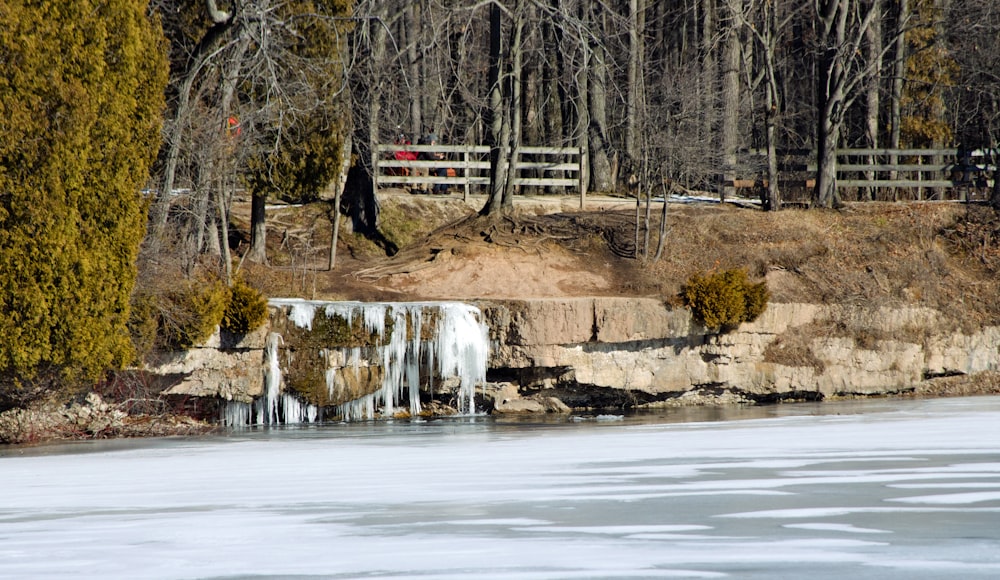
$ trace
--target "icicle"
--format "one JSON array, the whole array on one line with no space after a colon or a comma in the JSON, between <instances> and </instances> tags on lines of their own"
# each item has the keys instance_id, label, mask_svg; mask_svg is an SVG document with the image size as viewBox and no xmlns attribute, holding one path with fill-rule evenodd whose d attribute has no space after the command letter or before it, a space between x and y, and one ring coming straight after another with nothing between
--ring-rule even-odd
<instances>
[{"instance_id":1,"label":"icicle","mask_svg":"<svg viewBox=\"0 0 1000 580\"><path fill-rule=\"evenodd\" d=\"M351 369L359 379L363 358L382 366L382 384L374 393L338 406L339 413L346 420L373 419L377 408L385 415L392 415L400 405L408 405L411 415L421 413L420 388L423 377L432 390L436 374L442 378L459 377L459 412L473 414L475 386L484 382L489 347L486 327L480 320L480 311L473 306L459 303L375 303L344 302L328 303L286 299L271 300L271 305L289 308L289 320L301 327L311 329L316 310L322 307L327 316L340 316L350 325L359 318L367 332L379 337L373 346L342 348L339 359L326 351L324 358L327 362L325 376L328 392L332 396L336 388L338 364ZM314 420L320 412L289 395L279 397L281 376L277 355L279 336L269 337L265 394L248 414L260 424ZM435 337L428 341L421 341L424 309L438 310ZM392 319L392 329L389 333L385 321Z\"/></svg>"},{"instance_id":2,"label":"icicle","mask_svg":"<svg viewBox=\"0 0 1000 580\"><path fill-rule=\"evenodd\" d=\"M326 305L325 313L328 317L339 316L345 320L346 324L350 327L353 325L354 311L353 305L349 303L330 303Z\"/></svg>"},{"instance_id":3,"label":"icicle","mask_svg":"<svg viewBox=\"0 0 1000 580\"><path fill-rule=\"evenodd\" d=\"M270 333L267 338L265 350L268 362L268 366L265 372L265 400L263 424L277 424L279 420L278 410L279 404L279 396L282 379L282 375L278 358L278 346L284 342L280 334Z\"/></svg>"},{"instance_id":4,"label":"icicle","mask_svg":"<svg viewBox=\"0 0 1000 580\"><path fill-rule=\"evenodd\" d=\"M474 393L475 385L484 383L488 354L488 333L485 325L478 320L479 310L469 305L458 303L445 303L440 306L441 314L434 343L439 362L438 368L442 377L455 376L460 378L459 402L460 412L474 414Z\"/></svg>"},{"instance_id":5,"label":"icicle","mask_svg":"<svg viewBox=\"0 0 1000 580\"><path fill-rule=\"evenodd\" d=\"M318 414L318 408L314 405L303 402L293 395L287 393L282 395L281 404L285 424L297 424L305 422L314 422Z\"/></svg>"},{"instance_id":6,"label":"icicle","mask_svg":"<svg viewBox=\"0 0 1000 580\"><path fill-rule=\"evenodd\" d=\"M269 304L273 306L284 307L289 307L288 319L298 327L311 330L317 304L318 303L295 299L270 299Z\"/></svg>"},{"instance_id":7,"label":"icicle","mask_svg":"<svg viewBox=\"0 0 1000 580\"><path fill-rule=\"evenodd\" d=\"M419 393L420 385L420 361L422 322L422 308L417 307L410 312L412 320L412 336L405 357L405 379L407 388L409 392L409 404L411 416L416 416L420 414L421 408Z\"/></svg>"},{"instance_id":8,"label":"icicle","mask_svg":"<svg viewBox=\"0 0 1000 580\"><path fill-rule=\"evenodd\" d=\"M221 415L220 419L225 426L236 427L242 427L250 424L252 411L252 404L235 401L227 401L221 409Z\"/></svg>"},{"instance_id":9,"label":"icicle","mask_svg":"<svg viewBox=\"0 0 1000 580\"><path fill-rule=\"evenodd\" d=\"M406 308L393 308L393 328L387 344L382 347L383 384L378 394L383 406L383 413L389 416L394 415L396 402L401 397L405 368L404 363L406 355L407 345L406 337L407 331L407 323Z\"/></svg>"},{"instance_id":10,"label":"icicle","mask_svg":"<svg viewBox=\"0 0 1000 580\"><path fill-rule=\"evenodd\" d=\"M371 304L373 305L362 306L365 326L366 330L377 334L381 340L385 340L385 322L387 311L387 306L382 304Z\"/></svg>"},{"instance_id":11,"label":"icicle","mask_svg":"<svg viewBox=\"0 0 1000 580\"><path fill-rule=\"evenodd\" d=\"M360 372L362 356L362 347L354 347L350 349L349 357L350 355L351 365L354 371L356 377L360 377Z\"/></svg>"},{"instance_id":12,"label":"icicle","mask_svg":"<svg viewBox=\"0 0 1000 580\"><path fill-rule=\"evenodd\" d=\"M375 412L375 396L371 394L338 406L338 411L344 421L348 422L357 420L370 419L374 418Z\"/></svg>"},{"instance_id":13,"label":"icicle","mask_svg":"<svg viewBox=\"0 0 1000 580\"><path fill-rule=\"evenodd\" d=\"M327 387L327 396L332 398L334 394L336 386L336 368L332 367L328 367L325 371L325 379Z\"/></svg>"}]
</instances>

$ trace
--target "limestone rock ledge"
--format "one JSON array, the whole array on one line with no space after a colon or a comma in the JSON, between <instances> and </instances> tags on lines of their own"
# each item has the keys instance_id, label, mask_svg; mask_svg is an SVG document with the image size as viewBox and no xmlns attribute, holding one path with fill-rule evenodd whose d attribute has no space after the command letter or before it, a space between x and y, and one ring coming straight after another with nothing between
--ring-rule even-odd
<instances>
[{"instance_id":1,"label":"limestone rock ledge","mask_svg":"<svg viewBox=\"0 0 1000 580\"><path fill-rule=\"evenodd\" d=\"M494 345L489 364L492 372L518 384L523 395L547 392L575 407L587 399L615 401L610 389L628 393L615 403L636 405L679 404L694 392L731 400L772 401L787 399L820 399L839 396L893 394L913 391L925 378L996 370L1000 364L1000 328L989 327L969 336L947 330L937 311L924 308L883 309L807 304L771 304L759 319L724 334L711 333L694 322L687 309L673 309L656 299L610 297L573 299L494 302L480 305L486 315ZM797 357L783 356L780 349L787 343L796 343Z\"/></svg>"},{"instance_id":2,"label":"limestone rock ledge","mask_svg":"<svg viewBox=\"0 0 1000 580\"><path fill-rule=\"evenodd\" d=\"M264 347L269 325L242 337L224 336L217 331L206 344L185 351L157 353L146 365L145 371L164 378L169 385L163 392L167 395L174 395L217 398L248 403L263 393L265 364Z\"/></svg>"},{"instance_id":3,"label":"limestone rock ledge","mask_svg":"<svg viewBox=\"0 0 1000 580\"><path fill-rule=\"evenodd\" d=\"M601 408L742 403L904 393L915 391L928 378L973 374L1000 369L1000 327L987 327L969 335L953 330L937 311L925 308L881 308L771 303L759 319L725 334L712 333L696 324L688 310L674 308L655 298L600 297L477 302L490 331L491 347L485 399L495 412L565 412L567 408ZM267 363L263 345L272 328L268 326L246 337L216 337L206 346L181 353L166 353L146 369L154 374L172 377L167 393L247 402L262 394ZM381 382L380 361L368 361L373 371L364 375L373 385L355 385L350 392L369 393ZM295 350L294 336L286 336L283 349ZM283 355L286 366L296 359L305 360L301 351L297 357ZM276 310L273 318L280 328L282 314Z\"/></svg>"}]
</instances>

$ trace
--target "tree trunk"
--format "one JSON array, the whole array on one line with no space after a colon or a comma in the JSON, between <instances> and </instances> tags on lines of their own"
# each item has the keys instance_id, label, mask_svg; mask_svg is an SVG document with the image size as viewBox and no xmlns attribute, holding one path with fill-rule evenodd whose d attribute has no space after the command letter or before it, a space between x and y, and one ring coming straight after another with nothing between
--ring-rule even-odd
<instances>
[{"instance_id":1,"label":"tree trunk","mask_svg":"<svg viewBox=\"0 0 1000 580\"><path fill-rule=\"evenodd\" d=\"M768 181L765 200L763 200L762 209L766 211L775 211L781 209L781 197L779 183L780 178L777 159L776 136L776 119L777 115L774 96L770 88L767 94L766 105L768 109L766 116L767 171Z\"/></svg>"},{"instance_id":2,"label":"tree trunk","mask_svg":"<svg viewBox=\"0 0 1000 580\"><path fill-rule=\"evenodd\" d=\"M891 125L890 140L890 149L897 149L901 148L901 132L902 110L901 106L906 68L906 54L905 31L910 15L908 0L898 0L897 19L897 24L894 53L893 74L891 89L890 121ZM898 164L898 155L891 154L888 160L890 165ZM888 179L895 180L899 174L895 171L891 171Z\"/></svg>"},{"instance_id":3,"label":"tree trunk","mask_svg":"<svg viewBox=\"0 0 1000 580\"><path fill-rule=\"evenodd\" d=\"M701 106L700 110L702 130L700 138L710 142L709 149L715 143L717 112L717 102L718 86L717 82L718 70L717 52L715 46L717 30L716 25L717 12L715 0L698 0L698 5L701 9L702 20L700 44L701 62L701 74L699 86ZM713 165L718 162L718 157L712 156L701 161Z\"/></svg>"},{"instance_id":4,"label":"tree trunk","mask_svg":"<svg viewBox=\"0 0 1000 580\"><path fill-rule=\"evenodd\" d=\"M870 11L862 17L857 0L818 0L815 6L819 30L818 44L819 50L816 98L817 102L817 179L812 204L817 207L839 207L841 203L836 181L837 165L836 150L838 146L844 118L852 100L848 95L864 76L859 69L858 57L859 45L875 13Z\"/></svg>"},{"instance_id":5,"label":"tree trunk","mask_svg":"<svg viewBox=\"0 0 1000 580\"><path fill-rule=\"evenodd\" d=\"M643 259L647 259L649 255L651 227L651 207L652 189L649 177L650 172L647 167L647 162L643 161L644 170L641 172L643 179L640 187L640 191L644 192L645 199L644 230L644 235L642 253Z\"/></svg>"},{"instance_id":6,"label":"tree trunk","mask_svg":"<svg viewBox=\"0 0 1000 580\"><path fill-rule=\"evenodd\" d=\"M829 208L840 206L841 202L838 193L836 179L837 165L836 150L839 144L844 104L844 96L841 84L836 80L845 73L839 63L837 54L841 43L838 42L836 47L826 49L820 57L817 96L818 105L817 132L817 177L813 200L813 206Z\"/></svg>"},{"instance_id":7,"label":"tree trunk","mask_svg":"<svg viewBox=\"0 0 1000 580\"><path fill-rule=\"evenodd\" d=\"M206 6L215 24L205 33L198 45L197 52L191 60L191 66L185 72L183 81L178 92L178 104L174 113L174 120L167 132L165 143L167 150L163 181L158 195L155 199L150 210L151 240L158 241L165 228L169 212L171 194L173 190L183 137L191 113L190 100L195 81L229 31L233 23L232 15L215 10L211 2ZM224 20L217 22L213 19L225 16Z\"/></svg>"},{"instance_id":8,"label":"tree trunk","mask_svg":"<svg viewBox=\"0 0 1000 580\"><path fill-rule=\"evenodd\" d=\"M737 150L739 143L740 97L740 58L741 48L740 31L743 14L742 0L726 0L723 4L724 47L722 58L722 90L723 112L720 135L720 142L722 153L723 179L726 183L737 179ZM724 185L722 197L734 193L734 187Z\"/></svg>"},{"instance_id":9,"label":"tree trunk","mask_svg":"<svg viewBox=\"0 0 1000 580\"><path fill-rule=\"evenodd\" d=\"M776 41L778 33L777 18L777 10L769 3L764 3L764 31L762 39L764 45L767 86L765 104L767 110L765 111L768 174L768 182L766 198L764 205L765 210L779 210L781 206L781 196L779 186L779 174L778 169L776 136L779 112L781 107L776 76Z\"/></svg>"},{"instance_id":10,"label":"tree trunk","mask_svg":"<svg viewBox=\"0 0 1000 580\"><path fill-rule=\"evenodd\" d=\"M881 22L881 18L874 21L866 33L866 59L873 64L866 90L866 116L865 123L867 148L878 149L880 124L879 124L881 77L883 54L883 46ZM871 201L877 197L877 187L863 188L864 200ZM870 0L873 10L881 11L881 0ZM878 173L870 171L865 174L867 180L874 180ZM869 155L868 161L869 165L875 165L877 158Z\"/></svg>"},{"instance_id":11,"label":"tree trunk","mask_svg":"<svg viewBox=\"0 0 1000 580\"><path fill-rule=\"evenodd\" d=\"M610 160L607 149L608 142L607 133L607 57L603 44L592 35L589 39L590 61L587 99L590 119L587 130L590 162L590 190L595 191L607 192L613 190L614 184ZM590 28L601 32L603 37L605 20L602 3L587 1L593 10L587 12Z\"/></svg>"},{"instance_id":12,"label":"tree trunk","mask_svg":"<svg viewBox=\"0 0 1000 580\"><path fill-rule=\"evenodd\" d=\"M568 43L565 29L561 26L552 26L552 38L555 46L554 65L553 95L559 105L559 122L561 131L553 135L551 143L570 144L577 138L580 127L580 119L573 98L572 88L570 80L577 70L572 68L573 64L573 54L567 50ZM550 177L563 178L567 176L564 171L549 172ZM547 193L559 193L560 189L546 188ZM553 4L565 4L565 0L552 0Z\"/></svg>"},{"instance_id":13,"label":"tree trunk","mask_svg":"<svg viewBox=\"0 0 1000 580\"><path fill-rule=\"evenodd\" d=\"M490 6L490 45L488 79L489 93L487 117L490 130L490 182L489 197L486 204L480 212L483 215L494 215L501 212L503 204L503 197L508 177L508 168L504 147L507 141L504 129L505 123L501 79L501 13L500 6L494 2Z\"/></svg>"},{"instance_id":14,"label":"tree trunk","mask_svg":"<svg viewBox=\"0 0 1000 580\"><path fill-rule=\"evenodd\" d=\"M994 170L993 179L993 184L990 191L989 204L995 210L1000 211L1000 172ZM1000 155L995 148L991 150L990 157L994 166L1000 165Z\"/></svg>"},{"instance_id":15,"label":"tree trunk","mask_svg":"<svg viewBox=\"0 0 1000 580\"><path fill-rule=\"evenodd\" d=\"M670 190L665 179L661 183L663 191L663 203L659 227L657 249L654 257L654 261L659 261L662 257L665 249L668 231L667 226L668 211L670 195Z\"/></svg>"},{"instance_id":16,"label":"tree trunk","mask_svg":"<svg viewBox=\"0 0 1000 580\"><path fill-rule=\"evenodd\" d=\"M522 37L525 17L523 5L520 0L515 0L514 27L510 47L511 70L509 79L510 103L506 111L506 118L510 120L504 124L509 125L507 149L509 156L507 160L508 173L501 205L505 210L513 207L513 197L515 189L515 178L518 174L519 170L517 166L520 156L522 127L521 112L521 83L523 55L522 44Z\"/></svg>"},{"instance_id":17,"label":"tree trunk","mask_svg":"<svg viewBox=\"0 0 1000 580\"><path fill-rule=\"evenodd\" d=\"M240 134L230 134L226 132L222 137L221 157L217 163L221 174L215 182L219 184L215 197L215 202L218 218L220 245L220 261L226 285L232 286L232 259L230 251L228 235L232 193L236 180L234 155ZM241 37L233 58L226 66L221 97L219 127L229 128L228 122L233 113L233 102L243 59L250 45L250 39L241 31Z\"/></svg>"},{"instance_id":18,"label":"tree trunk","mask_svg":"<svg viewBox=\"0 0 1000 580\"><path fill-rule=\"evenodd\" d=\"M356 162L350 175L350 188L346 201L355 232L373 234L377 232L379 208L377 197L377 177L375 169L382 103L384 82L383 75L389 64L385 62L386 42L386 31L382 23L386 20L386 5L382 2L376 2L370 16L358 25L358 40L362 45L361 50L370 49L368 57L362 61L365 66L354 71L352 86L354 106L351 111L357 114L353 141L357 155Z\"/></svg>"},{"instance_id":19,"label":"tree trunk","mask_svg":"<svg viewBox=\"0 0 1000 580\"><path fill-rule=\"evenodd\" d=\"M330 211L332 222L331 243L329 253L328 270L332 270L336 267L337 245L339 240L340 224L340 209L349 169L351 156L353 148L353 139L348 135L343 144L341 150L341 173L338 178L332 210Z\"/></svg>"},{"instance_id":20,"label":"tree trunk","mask_svg":"<svg viewBox=\"0 0 1000 580\"><path fill-rule=\"evenodd\" d=\"M550 19L543 19L542 31L546 57L543 62L544 91L543 95L544 137L546 143L559 143L563 137L564 127L568 122L564 117L563 96L560 87L560 80L563 74L562 39L554 22ZM562 0L550 0L550 9L557 11L561 9Z\"/></svg>"},{"instance_id":21,"label":"tree trunk","mask_svg":"<svg viewBox=\"0 0 1000 580\"><path fill-rule=\"evenodd\" d=\"M221 180L221 184L216 193L217 200L216 205L218 212L221 258L221 263L223 270L225 281L227 286L231 286L233 281L232 260L229 244L228 232L229 228L229 212L231 197L228 191L232 181L230 177L224 175Z\"/></svg>"},{"instance_id":22,"label":"tree trunk","mask_svg":"<svg viewBox=\"0 0 1000 580\"><path fill-rule=\"evenodd\" d=\"M266 235L265 208L267 199L266 195L261 195L253 194L251 200L251 236L250 247L245 258L251 262L263 264L267 264L266 241Z\"/></svg>"},{"instance_id":23,"label":"tree trunk","mask_svg":"<svg viewBox=\"0 0 1000 580\"><path fill-rule=\"evenodd\" d=\"M639 137L641 90L641 69L643 46L642 40L645 4L644 0L629 0L629 51L627 71L627 91L625 141L625 149L632 172L636 172L639 159Z\"/></svg>"},{"instance_id":24,"label":"tree trunk","mask_svg":"<svg viewBox=\"0 0 1000 580\"><path fill-rule=\"evenodd\" d=\"M636 204L635 205L634 228L634 241L633 258L638 259L640 255L640 235L641 221L640 217L641 213L641 195L636 188L635 193Z\"/></svg>"},{"instance_id":25,"label":"tree trunk","mask_svg":"<svg viewBox=\"0 0 1000 580\"><path fill-rule=\"evenodd\" d=\"M195 187L192 192L193 198L191 219L187 221L185 236L188 246L187 253L189 259L196 260L196 256L204 250L205 233L210 226L215 226L209 215L211 191L213 184L213 164L209 155L204 155L199 164Z\"/></svg>"},{"instance_id":26,"label":"tree trunk","mask_svg":"<svg viewBox=\"0 0 1000 580\"><path fill-rule=\"evenodd\" d=\"M406 32L406 51L408 63L408 86L410 90L410 137L416 142L424 131L424 127L422 111L423 85L420 70L420 60L419 45L422 34L422 28L420 24L418 2L407 2L405 10L404 28Z\"/></svg>"},{"instance_id":27,"label":"tree trunk","mask_svg":"<svg viewBox=\"0 0 1000 580\"><path fill-rule=\"evenodd\" d=\"M819 121L817 145L818 149L817 158L817 176L813 202L814 206L827 208L840 207L841 201L837 190L836 175L837 167L836 152L840 136L840 124L830 120L822 114Z\"/></svg>"},{"instance_id":28,"label":"tree trunk","mask_svg":"<svg viewBox=\"0 0 1000 580\"><path fill-rule=\"evenodd\" d=\"M579 63L574 75L575 81L572 96L574 105L578 112L578 122L575 126L573 145L579 149L579 157L580 169L576 177L578 181L580 205L581 210L585 208L591 170L589 150L589 138L590 112L589 104L591 53L586 32L579 31L577 35L571 37L577 40L574 50L573 61ZM590 8L586 0L578 3L575 15L582 24L585 30L590 30L588 13Z\"/></svg>"}]
</instances>

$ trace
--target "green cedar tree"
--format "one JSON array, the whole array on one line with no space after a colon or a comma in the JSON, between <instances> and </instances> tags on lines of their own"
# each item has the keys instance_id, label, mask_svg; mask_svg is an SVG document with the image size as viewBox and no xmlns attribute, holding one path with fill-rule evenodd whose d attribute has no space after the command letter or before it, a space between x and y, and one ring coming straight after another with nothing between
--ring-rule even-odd
<instances>
[{"instance_id":1,"label":"green cedar tree","mask_svg":"<svg viewBox=\"0 0 1000 580\"><path fill-rule=\"evenodd\" d=\"M157 150L167 75L164 40L159 24L146 14L146 0L0 0L0 62L5 73L0 80L0 361L0 408L25 403L54 389L69 389L99 378L107 370L125 365L133 356L127 325L130 296L136 277L135 260L145 230L146 206L141 190Z\"/></svg>"}]
</instances>

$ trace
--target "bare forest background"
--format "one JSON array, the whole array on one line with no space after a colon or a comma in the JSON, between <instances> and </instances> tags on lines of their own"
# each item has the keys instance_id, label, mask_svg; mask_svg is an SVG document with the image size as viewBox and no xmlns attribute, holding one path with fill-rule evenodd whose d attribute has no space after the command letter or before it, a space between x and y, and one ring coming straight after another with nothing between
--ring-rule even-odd
<instances>
[{"instance_id":1,"label":"bare forest background","mask_svg":"<svg viewBox=\"0 0 1000 580\"><path fill-rule=\"evenodd\" d=\"M293 9L272 0L167 2L154 0L150 9L161 18L170 46L171 76L163 144L152 182L156 193L151 234L162 239L172 191L190 192L192 213L174 239L192 259L205 252L226 255L226 219L234 190L248 188L254 199L254 227L248 259L264 261L264 204L268 197L307 202L336 181L348 154L352 168L346 200L337 202L353 214L359 227L375 228L377 203L371 196L372 154L375 144L418 140L432 132L442 144L491 144L493 168L486 213L507 207L514 192L498 160L523 145L581 147L590 192L626 191L629 185L665 191L673 187L717 191L729 179L755 179L768 187L765 209L781 206L777 164L782 151L807 150L816 158L815 186L809 191L814 206L829 207L842 203L836 184L836 148L992 148L1000 131L1000 7L990 0L469 0L324 0L300 3ZM877 190L859 190L859 199L877 198Z\"/></svg>"}]
</instances>

